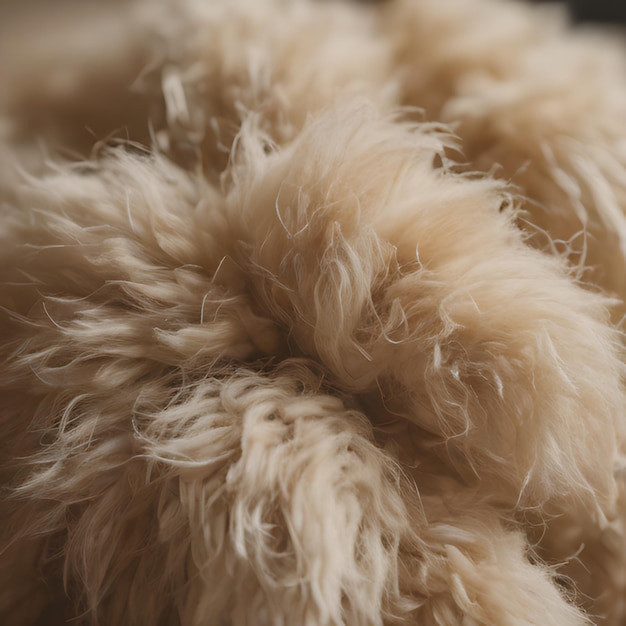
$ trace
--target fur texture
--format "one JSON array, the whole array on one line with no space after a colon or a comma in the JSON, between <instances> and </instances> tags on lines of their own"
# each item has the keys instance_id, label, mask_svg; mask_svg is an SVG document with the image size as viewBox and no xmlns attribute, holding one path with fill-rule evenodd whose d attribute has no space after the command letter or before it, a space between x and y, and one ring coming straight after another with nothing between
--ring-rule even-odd
<instances>
[{"instance_id":1,"label":"fur texture","mask_svg":"<svg viewBox=\"0 0 626 626\"><path fill-rule=\"evenodd\" d=\"M424 626L626 624L626 490L623 339L616 323L624 312L626 240L626 86L621 43L595 45L565 29L560 16L499 0L395 0L375 6L289 0L173 1L67 10L61 31L36 42L24 37L35 16L14 16L0 33L0 53L16 59L5 66L0 97L0 420L3 436L0 446L0 616L5 624L270 625L419 624Z\"/></svg>"}]
</instances>

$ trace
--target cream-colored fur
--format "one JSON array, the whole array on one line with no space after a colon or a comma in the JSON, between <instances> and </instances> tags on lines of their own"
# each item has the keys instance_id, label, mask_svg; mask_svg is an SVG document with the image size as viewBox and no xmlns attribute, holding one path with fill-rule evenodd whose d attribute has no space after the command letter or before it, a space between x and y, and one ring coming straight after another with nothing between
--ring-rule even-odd
<instances>
[{"instance_id":1,"label":"cream-colored fur","mask_svg":"<svg viewBox=\"0 0 626 626\"><path fill-rule=\"evenodd\" d=\"M0 479L0 619L10 625L50 624L313 625L418 624L428 626L626 624L626 490L623 339L616 324L625 309L626 90L621 43L594 45L542 10L499 0L394 0L374 6L293 0L170 1L57 9L58 28L36 41L28 36L38 14L12 15L0 29L0 55L13 61L0 66L0 211Z\"/></svg>"}]
</instances>

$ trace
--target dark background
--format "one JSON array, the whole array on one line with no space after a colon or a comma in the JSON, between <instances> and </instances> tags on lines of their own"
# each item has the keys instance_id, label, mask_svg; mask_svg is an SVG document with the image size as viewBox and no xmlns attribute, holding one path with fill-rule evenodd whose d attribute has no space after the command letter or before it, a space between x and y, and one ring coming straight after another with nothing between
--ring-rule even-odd
<instances>
[{"instance_id":1,"label":"dark background","mask_svg":"<svg viewBox=\"0 0 626 626\"><path fill-rule=\"evenodd\" d=\"M574 20L578 22L599 22L621 24L626 24L626 0L565 0L569 6L570 12ZM534 0L538 2L544 2L547 0Z\"/></svg>"}]
</instances>

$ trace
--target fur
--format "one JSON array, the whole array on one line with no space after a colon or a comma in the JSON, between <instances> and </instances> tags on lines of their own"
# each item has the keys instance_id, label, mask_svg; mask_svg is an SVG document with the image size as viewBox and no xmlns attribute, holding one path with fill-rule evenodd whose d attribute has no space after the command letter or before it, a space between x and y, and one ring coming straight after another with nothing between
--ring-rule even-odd
<instances>
[{"instance_id":1,"label":"fur","mask_svg":"<svg viewBox=\"0 0 626 626\"><path fill-rule=\"evenodd\" d=\"M621 45L569 32L558 14L499 0L394 0L375 6L294 0L168 1L61 11L59 31L34 43L25 36L36 15L13 16L0 31L0 53L16 59L5 66L0 97L0 425L4 434L0 446L0 616L5 624L231 624L626 625L626 500L624 354L619 321L624 309L626 241L626 86Z\"/></svg>"}]
</instances>

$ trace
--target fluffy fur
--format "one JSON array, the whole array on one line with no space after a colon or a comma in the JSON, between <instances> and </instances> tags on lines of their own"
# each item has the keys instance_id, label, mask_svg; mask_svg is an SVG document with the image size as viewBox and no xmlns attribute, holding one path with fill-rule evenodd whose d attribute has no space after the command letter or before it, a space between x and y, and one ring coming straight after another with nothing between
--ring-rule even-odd
<instances>
[{"instance_id":1,"label":"fluffy fur","mask_svg":"<svg viewBox=\"0 0 626 626\"><path fill-rule=\"evenodd\" d=\"M64 13L64 30L32 45L22 35L36 17L13 17L0 51L17 59L4 69L0 108L0 284L0 479L0 615L6 624L223 624L618 625L626 624L626 490L623 341L616 323L625 308L626 86L619 43L593 46L535 8L494 0L393 0L379 6L271 0L188 1L129 4Z\"/></svg>"}]
</instances>

